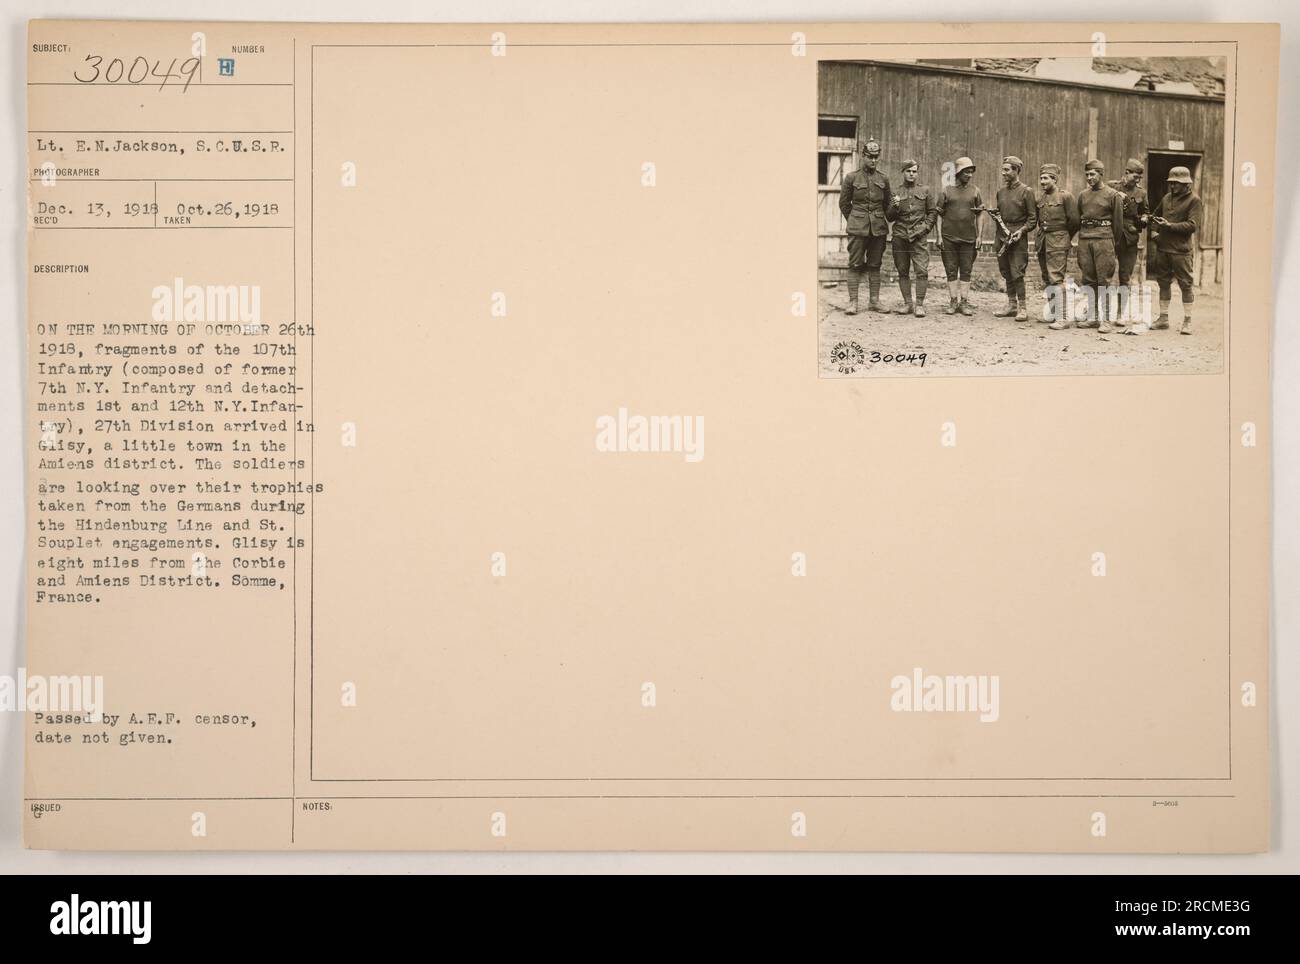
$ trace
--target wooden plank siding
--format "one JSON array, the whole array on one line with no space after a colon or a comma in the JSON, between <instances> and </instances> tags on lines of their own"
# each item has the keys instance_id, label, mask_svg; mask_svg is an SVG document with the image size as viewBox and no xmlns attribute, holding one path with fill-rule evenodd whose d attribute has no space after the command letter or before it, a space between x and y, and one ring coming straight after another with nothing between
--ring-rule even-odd
<instances>
[{"instance_id":1,"label":"wooden plank siding","mask_svg":"<svg viewBox=\"0 0 1300 964\"><path fill-rule=\"evenodd\" d=\"M1169 150L1170 141L1181 141L1185 152L1203 154L1196 185L1207 215L1198 240L1206 255L1207 280L1221 280L1222 211L1225 104L1210 98L1181 97L1022 79L1001 74L871 62L824 62L819 65L819 114L858 116L859 141L874 137L882 144L881 168L894 184L901 182L900 165L907 158L918 160L921 182L940 189L943 163L968 154L977 164L975 183L991 205L1000 182L998 171L1002 156L1013 153L1025 161L1024 181L1036 187L1038 166L1051 161L1062 166L1061 186L1077 195L1086 187L1083 168L1088 156L1090 109L1097 109L1097 154L1106 166L1107 180L1120 177L1126 159L1134 155L1146 163L1148 150ZM993 241L993 225L983 218L982 242Z\"/></svg>"}]
</instances>

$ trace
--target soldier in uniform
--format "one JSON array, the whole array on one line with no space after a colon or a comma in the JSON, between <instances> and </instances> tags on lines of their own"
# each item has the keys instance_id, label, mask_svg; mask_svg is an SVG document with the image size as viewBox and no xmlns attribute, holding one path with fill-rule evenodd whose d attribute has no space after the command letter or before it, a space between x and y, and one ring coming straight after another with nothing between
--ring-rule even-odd
<instances>
[{"instance_id":1,"label":"soldier in uniform","mask_svg":"<svg viewBox=\"0 0 1300 964\"><path fill-rule=\"evenodd\" d=\"M1091 292L1089 321L1079 323L1079 327L1098 327L1099 333L1106 334L1114 331L1110 324L1107 288L1116 269L1116 250L1122 237L1123 225L1123 195L1103 182L1104 166L1100 160L1092 159L1085 164L1086 189L1082 192L1078 201L1080 220L1079 242L1077 255L1084 289Z\"/></svg>"},{"instance_id":2,"label":"soldier in uniform","mask_svg":"<svg viewBox=\"0 0 1300 964\"><path fill-rule=\"evenodd\" d=\"M1028 233L1038 221L1034 192L1019 179L1024 163L1016 156L1003 157L1001 173L1004 186L997 191L996 200L998 212L1010 233L1004 238L1005 244L998 258L999 268L1006 283L1008 304L1004 309L994 313L995 318L1015 316L1017 322L1029 320L1025 306L1025 287L1024 276L1028 263Z\"/></svg>"},{"instance_id":3,"label":"soldier in uniform","mask_svg":"<svg viewBox=\"0 0 1300 964\"><path fill-rule=\"evenodd\" d=\"M853 315L859 312L858 298L861 276L866 274L869 284L869 310L875 312L884 310L879 301L881 265L888 232L887 212L891 197L890 181L878 168L881 146L873 138L862 145L862 167L843 178L839 204L842 215L846 218L849 241L848 289L850 300L845 314Z\"/></svg>"},{"instance_id":4,"label":"soldier in uniform","mask_svg":"<svg viewBox=\"0 0 1300 964\"><path fill-rule=\"evenodd\" d=\"M945 272L950 301L945 313L972 316L975 312L968 299L972 267L976 256L980 218L984 205L980 191L971 183L977 167L969 157L958 157L955 163L956 184L942 188L936 211L941 219L941 256Z\"/></svg>"},{"instance_id":5,"label":"soldier in uniform","mask_svg":"<svg viewBox=\"0 0 1300 964\"><path fill-rule=\"evenodd\" d=\"M1121 316L1134 323L1125 334L1138 334L1147 328L1139 319L1129 318L1130 290L1134 270L1140 249L1140 237L1150 218L1146 191L1139 185L1145 168L1137 158L1131 158L1126 162L1124 175L1121 179L1108 182L1108 186L1123 194L1123 223L1122 240L1117 249L1118 277L1120 286Z\"/></svg>"},{"instance_id":6,"label":"soldier in uniform","mask_svg":"<svg viewBox=\"0 0 1300 964\"><path fill-rule=\"evenodd\" d=\"M1063 286L1072 237L1079 230L1079 218L1076 200L1070 192L1058 188L1060 165L1048 163L1041 166L1039 177L1040 193L1036 196L1037 222L1036 244L1045 297L1043 320L1053 322L1051 327L1057 330L1067 327L1063 322L1066 316Z\"/></svg>"},{"instance_id":7,"label":"soldier in uniform","mask_svg":"<svg viewBox=\"0 0 1300 964\"><path fill-rule=\"evenodd\" d=\"M1187 167L1179 166L1171 169L1168 176L1168 191L1158 204L1151 218L1156 249L1152 268L1159 286L1160 315L1152 328L1166 330L1169 326L1168 313L1171 296L1172 281L1176 280L1180 288L1184 319L1179 333L1191 335L1191 306L1194 302L1193 275L1193 237L1199 230L1203 220L1202 200L1193 192L1191 172Z\"/></svg>"},{"instance_id":8,"label":"soldier in uniform","mask_svg":"<svg viewBox=\"0 0 1300 964\"><path fill-rule=\"evenodd\" d=\"M887 215L893 223L893 255L898 274L898 281L904 302L895 312L899 314L915 313L917 318L925 316L924 305L928 282L929 257L928 238L938 216L936 197L929 187L916 184L919 168L915 160L906 160L901 167L903 182L899 193L892 195ZM913 272L915 281L915 307L913 303Z\"/></svg>"}]
</instances>

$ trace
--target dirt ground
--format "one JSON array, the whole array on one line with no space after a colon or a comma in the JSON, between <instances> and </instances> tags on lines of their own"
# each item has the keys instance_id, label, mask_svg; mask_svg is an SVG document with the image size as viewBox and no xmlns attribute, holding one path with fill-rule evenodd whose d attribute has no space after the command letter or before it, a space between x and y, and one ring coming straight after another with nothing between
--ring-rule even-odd
<instances>
[{"instance_id":1,"label":"dirt ground","mask_svg":"<svg viewBox=\"0 0 1300 964\"><path fill-rule=\"evenodd\" d=\"M970 299L977 312L974 316L945 314L948 298L945 284L932 282L924 319L892 313L903 301L896 285L882 289L881 302L891 313L846 315L847 291L843 284L819 289L819 351L821 375L831 377L954 375L1215 373L1223 370L1223 300L1221 292L1198 291L1192 314L1194 334L1179 335L1182 313L1176 287L1169 315L1171 328L1135 336L1098 334L1096 329L1049 330L1042 318L1043 296L1031 289L1027 297L1028 323L992 316L1007 303L1003 292L971 290ZM865 309L867 291L863 283L859 307ZM1158 311L1153 290L1152 314Z\"/></svg>"}]
</instances>

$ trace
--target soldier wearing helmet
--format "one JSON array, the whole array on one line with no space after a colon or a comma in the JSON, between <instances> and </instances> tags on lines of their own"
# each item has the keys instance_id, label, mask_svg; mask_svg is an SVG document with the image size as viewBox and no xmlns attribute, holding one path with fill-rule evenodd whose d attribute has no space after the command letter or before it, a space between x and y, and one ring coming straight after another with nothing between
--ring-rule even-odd
<instances>
[{"instance_id":1,"label":"soldier wearing helmet","mask_svg":"<svg viewBox=\"0 0 1300 964\"><path fill-rule=\"evenodd\" d=\"M903 183L898 192L892 196L888 216L893 223L893 256L898 275L898 283L905 302L896 310L900 314L914 313L916 317L925 317L924 305L928 284L929 256L929 236L937 217L936 199L930 187L917 184L919 166L915 160L906 160L901 166ZM915 277L915 301L913 297L913 273Z\"/></svg>"},{"instance_id":2,"label":"soldier wearing helmet","mask_svg":"<svg viewBox=\"0 0 1300 964\"><path fill-rule=\"evenodd\" d=\"M972 268L976 255L980 224L980 215L984 205L979 189L971 183L977 167L969 157L958 157L954 165L955 184L944 187L939 196L937 213L941 221L941 256L945 272L950 301L945 313L950 315L958 313L969 316L975 313L968 299Z\"/></svg>"},{"instance_id":3,"label":"soldier wearing helmet","mask_svg":"<svg viewBox=\"0 0 1300 964\"><path fill-rule=\"evenodd\" d=\"M889 179L878 169L881 147L877 141L871 139L863 143L860 168L843 178L839 203L840 209L847 222L849 260L848 271L849 302L845 314L854 315L859 312L858 299L861 277L866 274L869 285L869 310L875 312L884 310L879 301L881 267L888 231L887 213L891 198Z\"/></svg>"},{"instance_id":4,"label":"soldier wearing helmet","mask_svg":"<svg viewBox=\"0 0 1300 964\"><path fill-rule=\"evenodd\" d=\"M1079 198L1080 229L1077 256L1083 288L1090 293L1088 322L1079 322L1078 327L1098 327L1099 333L1108 334L1114 330L1110 324L1109 286L1116 269L1116 249L1122 236L1123 195L1103 182L1104 166L1100 160L1092 159L1085 164L1085 177L1088 185Z\"/></svg>"},{"instance_id":5,"label":"soldier wearing helmet","mask_svg":"<svg viewBox=\"0 0 1300 964\"><path fill-rule=\"evenodd\" d=\"M1141 244L1140 237L1149 220L1148 196L1140 183L1145 167L1137 158L1130 158L1126 163L1123 178L1108 182L1108 186L1123 194L1123 221L1121 238L1116 252L1122 316L1136 323L1124 332L1138 335L1139 320L1128 318L1130 285Z\"/></svg>"},{"instance_id":6,"label":"soldier wearing helmet","mask_svg":"<svg viewBox=\"0 0 1300 964\"><path fill-rule=\"evenodd\" d=\"M1191 306L1195 301L1192 276L1194 235L1198 233L1203 220L1202 200L1193 192L1191 171L1186 167L1178 166L1171 169L1167 179L1168 191L1158 204L1151 218L1156 249L1152 266L1159 288L1160 315L1152 327L1159 330L1169 328L1168 310L1171 299L1172 282L1176 280L1180 288L1184 319L1179 333L1191 335Z\"/></svg>"}]
</instances>

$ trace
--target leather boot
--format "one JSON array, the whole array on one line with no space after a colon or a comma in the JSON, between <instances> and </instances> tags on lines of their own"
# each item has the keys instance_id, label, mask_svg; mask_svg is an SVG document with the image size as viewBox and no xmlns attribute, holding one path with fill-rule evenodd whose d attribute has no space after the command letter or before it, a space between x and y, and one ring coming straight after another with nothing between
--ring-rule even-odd
<instances>
[{"instance_id":1,"label":"leather boot","mask_svg":"<svg viewBox=\"0 0 1300 964\"><path fill-rule=\"evenodd\" d=\"M959 281L960 298L959 301L959 311L966 316L973 316L976 312L969 300L970 281Z\"/></svg>"}]
</instances>

